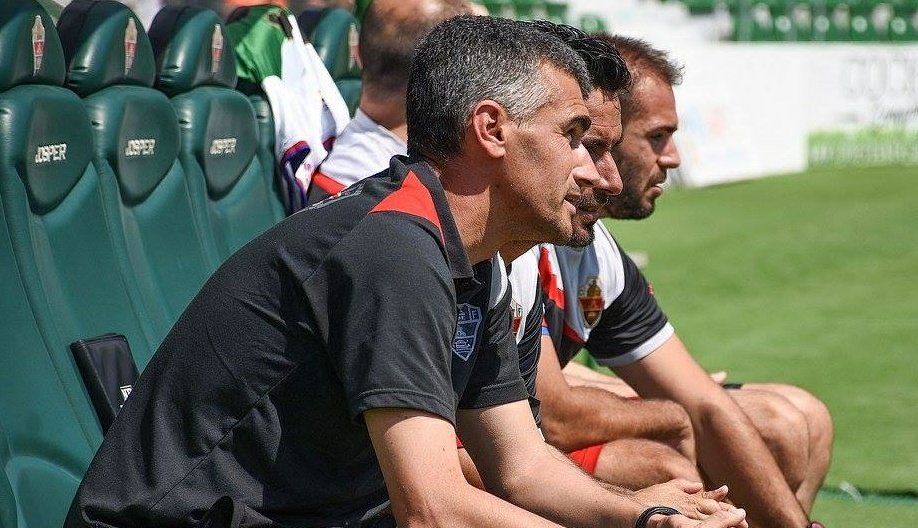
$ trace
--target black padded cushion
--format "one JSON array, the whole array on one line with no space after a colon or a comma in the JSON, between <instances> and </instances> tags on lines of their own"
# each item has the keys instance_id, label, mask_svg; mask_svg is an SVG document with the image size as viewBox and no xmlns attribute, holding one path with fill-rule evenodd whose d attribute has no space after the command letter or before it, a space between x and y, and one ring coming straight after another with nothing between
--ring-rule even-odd
<instances>
[{"instance_id":1,"label":"black padded cushion","mask_svg":"<svg viewBox=\"0 0 918 528\"><path fill-rule=\"evenodd\" d=\"M252 162L258 146L258 130L253 108L247 97L239 92L217 87L202 87L190 92L177 96L173 101L181 128L187 129L185 137L191 141L188 150L194 156L204 172L208 195L213 199L220 199L230 191Z\"/></svg>"},{"instance_id":2,"label":"black padded cushion","mask_svg":"<svg viewBox=\"0 0 918 528\"><path fill-rule=\"evenodd\" d=\"M59 38L52 19L34 0L1 0L0 5L0 91L4 91L14 86L22 84L39 84L62 85L64 78L64 58Z\"/></svg>"},{"instance_id":3,"label":"black padded cushion","mask_svg":"<svg viewBox=\"0 0 918 528\"><path fill-rule=\"evenodd\" d=\"M75 0L64 9L58 22L58 28L67 64L67 77L65 85L83 97L113 85L138 85L152 87L155 76L155 60L149 39L140 21L128 7L113 0Z\"/></svg>"},{"instance_id":4,"label":"black padded cushion","mask_svg":"<svg viewBox=\"0 0 918 528\"><path fill-rule=\"evenodd\" d=\"M177 158L180 141L176 115L169 100L161 92L135 87L127 86L111 88L104 93L86 99L85 103L93 126L96 130L96 146L98 154L108 162L117 177L122 201L129 206L143 202L169 172Z\"/></svg>"},{"instance_id":5,"label":"black padded cushion","mask_svg":"<svg viewBox=\"0 0 918 528\"><path fill-rule=\"evenodd\" d=\"M198 86L213 85L234 88L237 80L234 49L216 12L206 8L169 6L160 10L151 25L149 34L156 59L158 77L156 82L157 88L171 96L187 91Z\"/></svg>"},{"instance_id":6,"label":"black padded cushion","mask_svg":"<svg viewBox=\"0 0 918 528\"><path fill-rule=\"evenodd\" d=\"M82 103L73 93L58 87L33 85L13 87L0 97L0 151L0 171L18 172L26 189L31 210L36 214L42 215L56 208L81 178L91 161L92 149L89 121Z\"/></svg>"}]
</instances>

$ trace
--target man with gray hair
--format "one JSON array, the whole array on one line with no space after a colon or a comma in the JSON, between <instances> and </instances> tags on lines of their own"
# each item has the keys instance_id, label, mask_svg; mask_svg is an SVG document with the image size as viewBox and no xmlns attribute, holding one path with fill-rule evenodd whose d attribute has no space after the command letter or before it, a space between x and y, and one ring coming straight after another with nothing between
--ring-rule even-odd
<instances>
[{"instance_id":1,"label":"man with gray hair","mask_svg":"<svg viewBox=\"0 0 918 528\"><path fill-rule=\"evenodd\" d=\"M604 186L581 141L591 122L583 100L590 87L583 61L569 47L525 24L486 17L453 18L434 29L420 44L409 82L407 120L410 158L393 158L389 169L282 221L228 259L196 296L154 356L105 439L75 497L65 526L193 526L215 505L207 521L229 520L233 527L278 526L584 526L702 528L745 526L743 510L720 509L700 522L642 502L641 496L606 490L553 452L540 438L531 415L510 328L508 279L496 251L513 240L544 240L562 244L586 234L575 219L584 190ZM458 429L493 495L469 486L463 479L454 445Z\"/></svg>"}]
</instances>

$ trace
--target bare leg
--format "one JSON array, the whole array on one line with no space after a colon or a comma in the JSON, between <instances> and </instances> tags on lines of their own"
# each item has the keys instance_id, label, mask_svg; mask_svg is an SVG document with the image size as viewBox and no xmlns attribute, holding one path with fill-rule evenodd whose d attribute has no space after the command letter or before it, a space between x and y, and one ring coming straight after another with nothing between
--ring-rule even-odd
<instances>
[{"instance_id":1,"label":"bare leg","mask_svg":"<svg viewBox=\"0 0 918 528\"><path fill-rule=\"evenodd\" d=\"M770 392L755 390L744 385L743 389L728 391L754 424L780 467L788 484L792 490L797 490L804 480L809 457L809 436L807 423L803 414L784 397Z\"/></svg>"},{"instance_id":2,"label":"bare leg","mask_svg":"<svg viewBox=\"0 0 918 528\"><path fill-rule=\"evenodd\" d=\"M804 478L796 492L798 500L808 513L811 509L817 493L823 483L831 462L834 429L831 416L826 405L806 390L794 386L783 384L750 384L744 385L740 391L729 391L732 393L747 390L763 391L781 395L792 403L804 416L807 423L809 451L808 461Z\"/></svg>"},{"instance_id":3,"label":"bare leg","mask_svg":"<svg viewBox=\"0 0 918 528\"><path fill-rule=\"evenodd\" d=\"M698 471L693 463L670 446L655 441L642 439L622 439L605 444L599 456L594 473L595 478L630 489L639 489L665 482L675 478L682 478L698 482L702 481Z\"/></svg>"}]
</instances>

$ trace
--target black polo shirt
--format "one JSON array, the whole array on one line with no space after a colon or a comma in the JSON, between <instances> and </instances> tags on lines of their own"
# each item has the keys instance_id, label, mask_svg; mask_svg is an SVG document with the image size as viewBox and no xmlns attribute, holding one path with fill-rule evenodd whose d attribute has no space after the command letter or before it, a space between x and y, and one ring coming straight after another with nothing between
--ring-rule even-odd
<instances>
[{"instance_id":1,"label":"black polo shirt","mask_svg":"<svg viewBox=\"0 0 918 528\"><path fill-rule=\"evenodd\" d=\"M506 275L498 259L470 266L439 182L427 165L394 158L389 169L292 216L239 250L213 275L180 318L143 373L86 474L68 517L67 526L191 526L220 496L230 496L244 505L252 525L315 526L362 526L378 521L388 502L384 482L361 415L370 408L395 407L425 410L455 423L456 409L498 405L527 398L513 338Z\"/></svg>"}]
</instances>

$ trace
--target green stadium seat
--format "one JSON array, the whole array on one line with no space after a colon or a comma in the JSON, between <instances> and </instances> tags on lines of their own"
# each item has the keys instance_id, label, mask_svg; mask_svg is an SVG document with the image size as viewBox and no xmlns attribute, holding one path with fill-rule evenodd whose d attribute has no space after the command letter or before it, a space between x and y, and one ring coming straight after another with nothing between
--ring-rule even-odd
<instances>
[{"instance_id":1,"label":"green stadium seat","mask_svg":"<svg viewBox=\"0 0 918 528\"><path fill-rule=\"evenodd\" d=\"M775 21L773 17L772 12L768 4L761 2L752 7L751 14L751 24L749 36L749 41L773 41L776 39L775 26Z\"/></svg>"},{"instance_id":2,"label":"green stadium seat","mask_svg":"<svg viewBox=\"0 0 918 528\"><path fill-rule=\"evenodd\" d=\"M61 86L65 76L64 55L52 19L33 0L7 0L0 5L0 116L0 227L0 363L0 388L0 511L0 523L7 527L44 528L60 527L79 482L102 438L102 430L68 346L71 341L113 331L125 334L140 351L148 350L149 329L134 311L136 297L121 280L114 247L107 232L96 170L93 164L90 121L78 96Z\"/></svg>"},{"instance_id":3,"label":"green stadium seat","mask_svg":"<svg viewBox=\"0 0 918 528\"><path fill-rule=\"evenodd\" d=\"M511 0L485 0L481 3L488 9L489 13L493 16L507 18L516 18L516 13L515 6Z\"/></svg>"},{"instance_id":4,"label":"green stadium seat","mask_svg":"<svg viewBox=\"0 0 918 528\"><path fill-rule=\"evenodd\" d=\"M180 158L187 175L195 204L203 204L207 222L215 240L219 259L223 259L283 218L282 204L269 181L273 165L266 168L257 153L260 149L258 124L252 104L244 94L233 89L237 81L233 47L218 16L210 9L191 7L167 7L160 11L150 29L159 70L157 87L169 96L178 116L181 132Z\"/></svg>"},{"instance_id":5,"label":"green stadium seat","mask_svg":"<svg viewBox=\"0 0 918 528\"><path fill-rule=\"evenodd\" d=\"M543 0L513 0L516 17L517 19L524 20L546 19L548 16L548 8L546 4Z\"/></svg>"},{"instance_id":6,"label":"green stadium seat","mask_svg":"<svg viewBox=\"0 0 918 528\"><path fill-rule=\"evenodd\" d=\"M59 29L68 61L67 85L82 97L93 124L95 149L94 156L100 175L109 228L123 245L122 268L126 278L137 285L141 293L145 310L156 330L155 345L159 343L219 262L215 246L201 209L193 209L185 172L178 158L180 126L167 96L151 87L155 77L155 63L151 45L139 21L129 8L113 0L77 0L66 7L59 21ZM145 365L148 357L137 357L138 364Z\"/></svg>"},{"instance_id":7,"label":"green stadium seat","mask_svg":"<svg viewBox=\"0 0 918 528\"><path fill-rule=\"evenodd\" d=\"M830 24L826 36L826 41L847 41L851 39L851 16L850 7L845 3L840 3L832 7L829 17Z\"/></svg>"},{"instance_id":8,"label":"green stadium seat","mask_svg":"<svg viewBox=\"0 0 918 528\"><path fill-rule=\"evenodd\" d=\"M824 14L818 14L813 18L812 36L811 40L821 42L829 40L829 36L828 36L831 26L830 18Z\"/></svg>"},{"instance_id":9,"label":"green stadium seat","mask_svg":"<svg viewBox=\"0 0 918 528\"><path fill-rule=\"evenodd\" d=\"M568 4L566 1L558 0L547 0L545 4L547 12L547 19L556 23L567 23L568 15Z\"/></svg>"},{"instance_id":10,"label":"green stadium seat","mask_svg":"<svg viewBox=\"0 0 918 528\"><path fill-rule=\"evenodd\" d=\"M815 37L814 25L815 21L812 7L809 3L799 2L789 7L788 15L792 28L794 40L801 42L812 41ZM825 20L826 24L829 21Z\"/></svg>"},{"instance_id":11,"label":"green stadium seat","mask_svg":"<svg viewBox=\"0 0 918 528\"><path fill-rule=\"evenodd\" d=\"M356 51L359 35L357 21L346 9L332 8L319 11L306 10L298 17L304 36L308 36L337 86L349 109L351 116L355 114L360 101L361 89L361 72L356 60ZM310 27L305 27L301 21L307 18L316 18Z\"/></svg>"},{"instance_id":12,"label":"green stadium seat","mask_svg":"<svg viewBox=\"0 0 918 528\"><path fill-rule=\"evenodd\" d=\"M897 16L892 19L890 23L890 40L898 42L918 41L918 11L913 16L909 17L901 16Z\"/></svg>"},{"instance_id":13,"label":"green stadium seat","mask_svg":"<svg viewBox=\"0 0 918 528\"><path fill-rule=\"evenodd\" d=\"M716 4L716 0L684 0L683 3L686 7L691 15L706 15L714 12Z\"/></svg>"},{"instance_id":14,"label":"green stadium seat","mask_svg":"<svg viewBox=\"0 0 918 528\"><path fill-rule=\"evenodd\" d=\"M604 20L600 15L585 14L580 17L579 26L582 30L589 34L598 33L607 33L608 29Z\"/></svg>"},{"instance_id":15,"label":"green stadium seat","mask_svg":"<svg viewBox=\"0 0 918 528\"><path fill-rule=\"evenodd\" d=\"M850 35L851 41L871 41L876 40L876 33L872 25L868 16L858 14L851 17Z\"/></svg>"},{"instance_id":16,"label":"green stadium seat","mask_svg":"<svg viewBox=\"0 0 918 528\"><path fill-rule=\"evenodd\" d=\"M774 18L774 39L780 41L796 41L796 36L793 24L791 20L788 16L782 14Z\"/></svg>"},{"instance_id":17,"label":"green stadium seat","mask_svg":"<svg viewBox=\"0 0 918 528\"><path fill-rule=\"evenodd\" d=\"M278 174L279 168L274 155L275 139L275 127L273 115L269 101L263 94L253 94L249 96L249 100L253 107L258 126L259 147L258 155L265 170L265 186L270 189L272 198L285 196L286 191L279 185L284 179ZM271 204L277 215L283 216L285 214L282 200L276 200Z\"/></svg>"}]
</instances>

